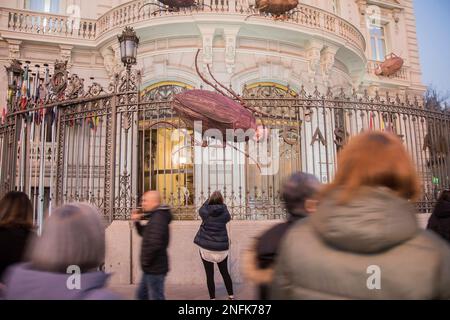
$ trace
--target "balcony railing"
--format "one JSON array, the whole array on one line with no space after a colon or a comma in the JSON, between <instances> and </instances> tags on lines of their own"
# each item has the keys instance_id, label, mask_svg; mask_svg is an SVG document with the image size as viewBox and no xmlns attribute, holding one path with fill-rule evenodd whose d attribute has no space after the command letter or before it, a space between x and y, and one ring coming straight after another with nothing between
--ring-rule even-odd
<instances>
[{"instance_id":1,"label":"balcony railing","mask_svg":"<svg viewBox=\"0 0 450 320\"><path fill-rule=\"evenodd\" d=\"M381 77L396 80L405 81L409 81L410 79L409 70L407 67L403 66L399 71L394 74L390 76L386 77L381 76ZM378 61L370 60L367 64L367 73L375 75L375 70L380 66L382 62Z\"/></svg>"},{"instance_id":2,"label":"balcony railing","mask_svg":"<svg viewBox=\"0 0 450 320\"><path fill-rule=\"evenodd\" d=\"M96 37L96 20L88 19L82 19L59 15L21 10L10 9L2 8L2 19L7 19L7 30L10 31L32 34L36 34L60 36L71 38L76 38L90 40L94 40Z\"/></svg>"},{"instance_id":3,"label":"balcony railing","mask_svg":"<svg viewBox=\"0 0 450 320\"><path fill-rule=\"evenodd\" d=\"M258 12L250 5L248 0L205 0L203 6L185 8L178 11L157 11L157 6L146 6L140 11L141 6L149 1L143 0L135 0L116 7L107 12L97 20L87 19L78 19L66 16L3 8L0 8L1 20L7 19L6 23L2 20L0 25L8 31L48 35L54 35L80 39L93 40L114 29L139 22L172 16L187 16L195 14L205 14L209 13L247 16ZM365 51L365 39L357 28L345 20L329 12L310 6L301 4L297 7L298 12L291 14L285 22L317 30L325 34L337 36L359 48L361 51ZM156 0L150 0L156 3Z\"/></svg>"}]
</instances>

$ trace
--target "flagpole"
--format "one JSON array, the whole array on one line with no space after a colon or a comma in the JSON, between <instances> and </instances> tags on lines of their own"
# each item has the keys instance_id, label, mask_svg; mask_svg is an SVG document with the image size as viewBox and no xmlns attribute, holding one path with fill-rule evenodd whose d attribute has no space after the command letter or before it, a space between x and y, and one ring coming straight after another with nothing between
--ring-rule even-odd
<instances>
[{"instance_id":1,"label":"flagpole","mask_svg":"<svg viewBox=\"0 0 450 320\"><path fill-rule=\"evenodd\" d=\"M40 162L40 172L39 183L38 208L39 206L38 213L38 219L39 227L38 234L41 235L42 231L44 211L44 174L45 174L44 170L45 150L46 133L45 126L45 119L42 119L44 120L40 123L41 129L41 146L40 155L41 153Z\"/></svg>"},{"instance_id":2,"label":"flagpole","mask_svg":"<svg viewBox=\"0 0 450 320\"><path fill-rule=\"evenodd\" d=\"M50 178L50 190L49 195L50 193L49 200L49 216L50 216L52 212L53 194L53 186L54 166L54 160L56 152L55 151L55 129L56 124L55 119L55 113L53 108L52 107L51 114L52 115L51 122L52 127L51 138L52 139L51 146L51 162L50 169L51 167Z\"/></svg>"}]
</instances>

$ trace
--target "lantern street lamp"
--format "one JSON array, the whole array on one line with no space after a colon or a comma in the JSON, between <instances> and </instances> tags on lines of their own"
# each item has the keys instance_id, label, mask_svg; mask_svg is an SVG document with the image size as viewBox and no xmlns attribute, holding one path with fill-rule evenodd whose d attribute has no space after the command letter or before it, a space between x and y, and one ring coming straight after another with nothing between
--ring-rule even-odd
<instances>
[{"instance_id":1,"label":"lantern street lamp","mask_svg":"<svg viewBox=\"0 0 450 320\"><path fill-rule=\"evenodd\" d=\"M131 66L136 64L137 50L139 42L139 38L137 37L135 32L132 27L127 26L122 33L118 38L120 45L121 60L128 71L131 69Z\"/></svg>"},{"instance_id":2,"label":"lantern street lamp","mask_svg":"<svg viewBox=\"0 0 450 320\"><path fill-rule=\"evenodd\" d=\"M10 89L15 90L17 89L17 85L18 85L24 72L22 68L22 64L21 62L17 60L13 60L10 66L9 67L5 67L7 72L8 78L8 85Z\"/></svg>"}]
</instances>

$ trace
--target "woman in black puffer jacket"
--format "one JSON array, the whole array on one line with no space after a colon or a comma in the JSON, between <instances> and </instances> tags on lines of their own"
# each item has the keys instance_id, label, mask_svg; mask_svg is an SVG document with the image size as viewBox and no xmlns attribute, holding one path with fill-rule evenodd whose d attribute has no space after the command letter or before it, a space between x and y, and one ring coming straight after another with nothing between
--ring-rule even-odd
<instances>
[{"instance_id":1,"label":"woman in black puffer jacket","mask_svg":"<svg viewBox=\"0 0 450 320\"><path fill-rule=\"evenodd\" d=\"M223 197L219 191L215 191L207 201L202 206L199 210L199 214L202 219L202 223L199 230L196 235L194 241L200 248L200 255L205 269L209 294L211 299L215 299L214 267L214 263L218 264L219 270L223 278L230 300L233 300L233 290L232 281L228 271L228 258L229 240L226 225L231 219L230 213L228 211L227 207L224 203Z\"/></svg>"},{"instance_id":2,"label":"woman in black puffer jacket","mask_svg":"<svg viewBox=\"0 0 450 320\"><path fill-rule=\"evenodd\" d=\"M427 229L434 231L438 234L450 244L450 190L443 190L439 198L431 216L428 223Z\"/></svg>"}]
</instances>

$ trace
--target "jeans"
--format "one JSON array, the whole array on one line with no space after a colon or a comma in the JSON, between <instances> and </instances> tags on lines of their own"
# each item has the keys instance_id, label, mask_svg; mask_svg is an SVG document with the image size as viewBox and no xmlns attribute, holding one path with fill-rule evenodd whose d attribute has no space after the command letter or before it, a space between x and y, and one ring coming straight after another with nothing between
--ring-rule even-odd
<instances>
[{"instance_id":1,"label":"jeans","mask_svg":"<svg viewBox=\"0 0 450 320\"><path fill-rule=\"evenodd\" d=\"M164 286L166 274L149 274L143 273L137 292L137 300L165 300L164 290Z\"/></svg>"}]
</instances>

